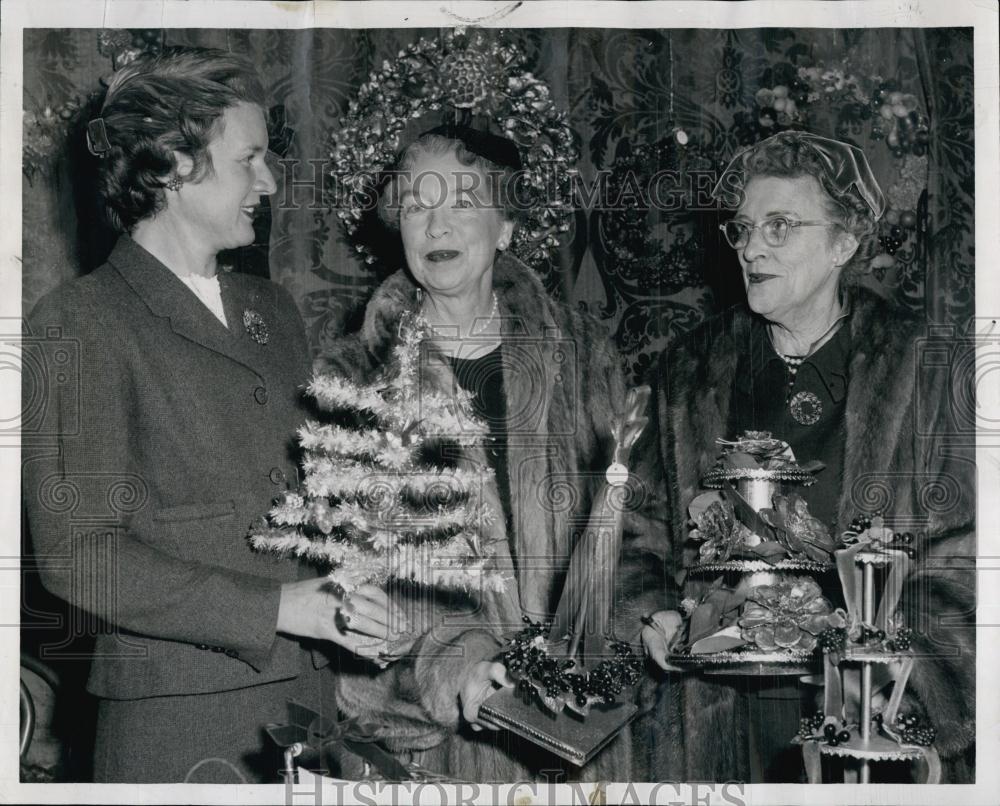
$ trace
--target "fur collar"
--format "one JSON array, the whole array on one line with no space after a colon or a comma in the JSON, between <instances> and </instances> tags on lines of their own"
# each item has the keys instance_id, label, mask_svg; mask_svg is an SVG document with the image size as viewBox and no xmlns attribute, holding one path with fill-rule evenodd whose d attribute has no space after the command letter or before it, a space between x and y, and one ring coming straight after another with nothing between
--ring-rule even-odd
<instances>
[{"instance_id":1,"label":"fur collar","mask_svg":"<svg viewBox=\"0 0 1000 806\"><path fill-rule=\"evenodd\" d=\"M838 511L839 519L846 522L857 505L852 499L853 485L876 468L892 468L897 449L906 435L906 423L911 423L915 381L915 349L920 326L914 316L868 290L857 287L850 292L851 355L849 369L843 486ZM667 466L677 467L679 499L675 501L675 519L683 520L686 504L699 488L699 479L715 462L715 438L724 434L728 422L731 390L740 356L748 343L754 316L743 306L729 310L698 327L659 367L673 377L668 405L673 441L660 446L665 456L673 455Z\"/></svg>"},{"instance_id":2,"label":"fur collar","mask_svg":"<svg viewBox=\"0 0 1000 806\"><path fill-rule=\"evenodd\" d=\"M539 278L528 266L512 255L505 252L499 255L494 265L493 288L497 294L504 323L504 333L511 335L541 335L543 328L556 326L548 309L549 297ZM418 304L417 295L418 287L408 271L401 269L391 276L376 290L367 307L360 335L367 349L376 355L383 355L397 335L399 320L405 311L416 311Z\"/></svg>"}]
</instances>

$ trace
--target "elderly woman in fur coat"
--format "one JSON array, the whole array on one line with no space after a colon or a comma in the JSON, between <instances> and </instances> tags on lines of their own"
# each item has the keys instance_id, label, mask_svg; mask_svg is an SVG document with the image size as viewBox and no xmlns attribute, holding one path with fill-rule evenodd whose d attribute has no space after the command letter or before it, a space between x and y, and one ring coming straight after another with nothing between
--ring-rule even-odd
<instances>
[{"instance_id":1,"label":"elderly woman in fur coat","mask_svg":"<svg viewBox=\"0 0 1000 806\"><path fill-rule=\"evenodd\" d=\"M733 193L737 213L722 229L738 255L747 294L747 308L733 309L705 323L661 359L654 375L651 426L647 431L642 469L652 487L664 490L658 514L646 526L671 536L675 563L680 566L687 507L717 456L715 440L751 429L769 431L788 442L800 461L817 459L826 464L815 485L802 491L812 514L838 535L859 512L883 509L888 525L916 531L919 556L900 597L907 624L915 630L916 665L907 689L908 710L921 710L937 728L937 747L945 762L945 782L969 781L975 714L974 576L974 446L956 430L955 401L968 400L949 373L956 356L952 343L928 341L925 323L854 282L873 252L884 200L860 149L813 135L788 132L765 140L737 156L722 178L716 193ZM763 680L671 676L660 688L653 716L636 726L637 747L649 748L647 775L659 779L797 781L801 773L799 754L787 744L797 731L800 703L809 715L816 707L788 685L767 688ZM643 636L651 656L666 669L666 646L681 617L667 610L654 615L658 628L645 627Z\"/></svg>"},{"instance_id":2,"label":"elderly woman in fur coat","mask_svg":"<svg viewBox=\"0 0 1000 806\"><path fill-rule=\"evenodd\" d=\"M419 138L403 152L392 192L385 192L379 214L401 237L407 265L378 288L366 309L362 329L325 351L316 368L365 382L375 377L388 364L405 313L421 313L436 336L421 368L421 384L446 394L459 387L473 394L473 407L490 428L489 448L461 460L486 462L495 472L496 486L490 492L502 517L492 527L503 532L512 578L503 594L483 590L476 595L434 592L431 607L405 609L421 623L411 630L412 646L402 659L380 671L345 654L333 658L340 710L374 727L385 747L429 770L466 781L499 782L582 777L553 755L478 718L479 707L492 692L511 683L497 658L508 636L522 627L522 616L543 622L555 611L576 534L585 523L594 491L609 462L610 422L623 408L623 383L616 354L597 321L552 300L532 271L507 251L514 233L516 212L497 203L495 182L507 182L520 163L517 147L509 140L465 127L443 127ZM629 775L630 742L620 737L581 773L584 779L619 780ZM644 602L625 582L618 588L617 637L637 639L643 613L651 611L655 593ZM636 582L663 577L663 557L628 546L619 576ZM395 587L394 597L428 595ZM346 759L341 774L350 777L357 773Z\"/></svg>"}]
</instances>

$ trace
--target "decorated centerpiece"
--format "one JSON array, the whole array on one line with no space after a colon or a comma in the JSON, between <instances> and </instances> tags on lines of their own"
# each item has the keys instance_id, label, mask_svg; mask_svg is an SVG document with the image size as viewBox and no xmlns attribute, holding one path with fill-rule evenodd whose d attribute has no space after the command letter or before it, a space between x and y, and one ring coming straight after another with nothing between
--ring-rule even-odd
<instances>
[{"instance_id":1,"label":"decorated centerpiece","mask_svg":"<svg viewBox=\"0 0 1000 806\"><path fill-rule=\"evenodd\" d=\"M684 627L676 637L670 662L725 673L753 673L800 674L810 669L820 634L846 626L846 615L825 597L815 577L832 569L835 542L826 527L809 513L808 504L793 488L813 484L818 463L798 464L788 444L766 432L747 431L734 441L717 440L722 450L715 466L702 481L709 490L691 501L689 543L697 548L697 559L684 570L689 595L681 602L685 613Z\"/></svg>"},{"instance_id":2,"label":"decorated centerpiece","mask_svg":"<svg viewBox=\"0 0 1000 806\"><path fill-rule=\"evenodd\" d=\"M902 585L915 554L912 533L898 534L885 526L882 516L858 516L843 536L843 547L836 552L836 564L847 607L847 623L819 635L824 656L824 708L812 717L803 720L796 742L801 744L809 783L822 783L822 755L838 756L856 761L845 766L844 782L869 783L873 761L910 761L919 764L921 783L938 783L941 772L939 757L933 747L936 731L919 713L902 713L901 706L915 658L911 648L913 634L897 609ZM876 695L891 684L891 693L876 706Z\"/></svg>"}]
</instances>

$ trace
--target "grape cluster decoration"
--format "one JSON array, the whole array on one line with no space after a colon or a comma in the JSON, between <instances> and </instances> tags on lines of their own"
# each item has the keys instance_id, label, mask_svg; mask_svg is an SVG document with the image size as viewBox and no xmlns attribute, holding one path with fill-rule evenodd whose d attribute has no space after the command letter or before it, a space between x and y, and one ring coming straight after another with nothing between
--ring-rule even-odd
<instances>
[{"instance_id":1,"label":"grape cluster decoration","mask_svg":"<svg viewBox=\"0 0 1000 806\"><path fill-rule=\"evenodd\" d=\"M860 513L853 518L844 534L846 542L852 542L873 527L879 528L884 525L883 516L880 510L870 514ZM906 531L898 533L893 532L889 541L878 539L872 541L873 545L882 548L902 551L911 559L917 559L918 551L915 544L917 537L913 532Z\"/></svg>"},{"instance_id":2,"label":"grape cluster decoration","mask_svg":"<svg viewBox=\"0 0 1000 806\"><path fill-rule=\"evenodd\" d=\"M932 745L936 738L936 728L916 714L897 714L895 729L903 743L925 747Z\"/></svg>"},{"instance_id":3,"label":"grape cluster decoration","mask_svg":"<svg viewBox=\"0 0 1000 806\"><path fill-rule=\"evenodd\" d=\"M641 676L642 664L629 645L622 642L611 642L615 656L605 660L589 671L574 671L578 666L576 660L550 655L551 648L545 637L550 627L525 616L523 620L526 626L513 637L500 659L515 680L518 693L529 699L536 697L552 710L559 712L564 706L585 714L594 703L614 704L625 688L635 685Z\"/></svg>"},{"instance_id":4,"label":"grape cluster decoration","mask_svg":"<svg viewBox=\"0 0 1000 806\"><path fill-rule=\"evenodd\" d=\"M822 741L831 746L836 746L847 743L852 737L851 729L857 726L842 719L838 721L832 717L828 718L822 711L818 711L811 716L801 719L798 737L804 741Z\"/></svg>"}]
</instances>

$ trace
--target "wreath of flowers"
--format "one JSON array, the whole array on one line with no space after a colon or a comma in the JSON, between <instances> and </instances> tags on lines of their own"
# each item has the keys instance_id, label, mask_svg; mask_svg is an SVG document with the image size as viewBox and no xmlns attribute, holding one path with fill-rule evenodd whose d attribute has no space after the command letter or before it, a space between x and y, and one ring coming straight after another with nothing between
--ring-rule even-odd
<instances>
[{"instance_id":1,"label":"wreath of flowers","mask_svg":"<svg viewBox=\"0 0 1000 806\"><path fill-rule=\"evenodd\" d=\"M580 150L565 113L554 105L549 87L527 70L523 54L501 36L495 40L481 29L468 33L457 27L434 39L423 38L399 51L394 61L386 60L360 87L338 129L330 133L333 191L327 196L355 247L371 265L379 256L363 236L363 223L373 210L383 172L395 162L408 123L426 116L451 117L467 123L474 116L487 118L498 131L518 145L524 168L519 174L518 198L528 208L511 244L514 254L527 264L539 269L559 246L559 233L569 231L572 218L572 179Z\"/></svg>"}]
</instances>

